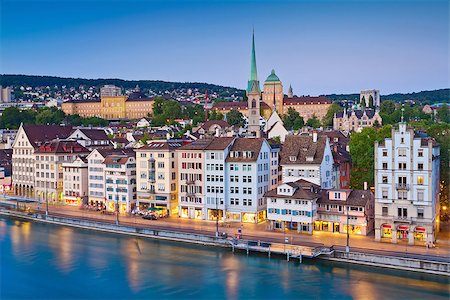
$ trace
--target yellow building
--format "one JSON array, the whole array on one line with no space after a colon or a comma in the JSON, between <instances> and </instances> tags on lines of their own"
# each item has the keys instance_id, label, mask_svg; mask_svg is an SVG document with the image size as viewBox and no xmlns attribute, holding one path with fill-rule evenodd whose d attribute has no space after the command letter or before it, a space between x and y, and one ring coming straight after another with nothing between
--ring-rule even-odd
<instances>
[{"instance_id":1,"label":"yellow building","mask_svg":"<svg viewBox=\"0 0 450 300\"><path fill-rule=\"evenodd\" d=\"M118 119L137 119L149 116L151 116L153 112L153 106L154 100L151 98L146 98L141 94L137 96L132 93L129 97L125 96L105 96L100 99L90 100L70 100L62 103L62 108L63 112L69 115L77 114L83 117L98 117L111 120Z\"/></svg>"}]
</instances>

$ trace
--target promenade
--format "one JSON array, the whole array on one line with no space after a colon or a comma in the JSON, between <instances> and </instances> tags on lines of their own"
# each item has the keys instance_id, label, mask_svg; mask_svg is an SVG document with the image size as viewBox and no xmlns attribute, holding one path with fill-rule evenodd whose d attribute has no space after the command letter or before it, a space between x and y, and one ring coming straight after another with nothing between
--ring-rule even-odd
<instances>
[{"instance_id":1,"label":"promenade","mask_svg":"<svg viewBox=\"0 0 450 300\"><path fill-rule=\"evenodd\" d=\"M283 243L287 240L288 244L312 246L325 246L345 249L347 236L344 234L315 231L313 235L304 234L300 234L294 231L285 230L287 232L268 230L268 223L264 222L259 224L237 223L228 223L226 227L219 221L219 233L225 232L230 236L235 236L240 228L242 233L242 237L246 239ZM405 243L394 244L385 242L375 242L373 235L365 236L350 235L350 247L351 251L360 251L369 253L388 252L392 255L414 257L414 255L427 256L435 260L439 257L445 260L449 260L450 246L448 224L445 224L442 231L439 233L435 248L428 248L424 246L416 245L412 246ZM207 235L214 236L216 232L216 222L172 217L163 218L156 220L146 220L139 216L120 214L119 219L120 223L125 225L155 229L162 229L203 234ZM116 219L115 215L102 214L101 212L82 209L76 207L64 205L49 204L49 215L85 219L110 223L114 223ZM37 210L37 203L28 203L27 206L34 210ZM40 213L45 213L45 204L40 203Z\"/></svg>"}]
</instances>

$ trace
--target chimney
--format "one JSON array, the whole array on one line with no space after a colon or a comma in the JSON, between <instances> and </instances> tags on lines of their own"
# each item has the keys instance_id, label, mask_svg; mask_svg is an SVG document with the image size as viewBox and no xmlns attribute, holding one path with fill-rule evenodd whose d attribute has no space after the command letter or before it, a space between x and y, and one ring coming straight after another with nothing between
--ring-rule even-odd
<instances>
[{"instance_id":1,"label":"chimney","mask_svg":"<svg viewBox=\"0 0 450 300\"><path fill-rule=\"evenodd\" d=\"M313 141L315 144L317 142L317 138L318 136L317 131L313 131L312 135Z\"/></svg>"},{"instance_id":2,"label":"chimney","mask_svg":"<svg viewBox=\"0 0 450 300\"><path fill-rule=\"evenodd\" d=\"M367 182L364 182L364 190L367 190L368 186Z\"/></svg>"}]
</instances>

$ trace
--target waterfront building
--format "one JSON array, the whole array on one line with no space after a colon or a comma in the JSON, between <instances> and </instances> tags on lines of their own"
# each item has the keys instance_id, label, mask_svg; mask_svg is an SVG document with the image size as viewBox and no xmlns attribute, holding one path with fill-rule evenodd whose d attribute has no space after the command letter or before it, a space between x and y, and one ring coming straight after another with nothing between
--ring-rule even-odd
<instances>
[{"instance_id":1,"label":"waterfront building","mask_svg":"<svg viewBox=\"0 0 450 300\"><path fill-rule=\"evenodd\" d=\"M183 218L199 219L206 220L207 214L205 203L205 192L204 188L205 184L205 164L204 151L211 141L211 139L199 139L183 146L177 149L176 152L178 163L178 210L179 216Z\"/></svg>"},{"instance_id":2,"label":"waterfront building","mask_svg":"<svg viewBox=\"0 0 450 300\"><path fill-rule=\"evenodd\" d=\"M331 151L328 137L324 135L320 135L314 130L311 134L291 135L287 136L280 155L280 162L282 169L282 177L283 183L296 181L302 179L309 181L320 186L324 189L328 189L333 187L332 172L333 174L333 156Z\"/></svg>"},{"instance_id":3,"label":"waterfront building","mask_svg":"<svg viewBox=\"0 0 450 300\"><path fill-rule=\"evenodd\" d=\"M231 137L218 137L213 139L205 149L205 192L207 216L207 220L216 220L217 216L221 220L225 220L227 208L229 192L229 187L230 183L228 173L226 166L226 160L235 138Z\"/></svg>"},{"instance_id":4,"label":"waterfront building","mask_svg":"<svg viewBox=\"0 0 450 300\"><path fill-rule=\"evenodd\" d=\"M369 109L356 109L347 111L346 108L342 111L335 114L333 120L333 130L339 130L349 132L355 131L356 132L360 132L363 128L377 126L382 126L382 119L379 114L377 110L372 109L368 108Z\"/></svg>"},{"instance_id":5,"label":"waterfront building","mask_svg":"<svg viewBox=\"0 0 450 300\"><path fill-rule=\"evenodd\" d=\"M96 148L101 148L112 147L112 142L108 137L104 129L98 128L97 129L93 128L76 128L68 137L67 139L76 141L83 146L91 151Z\"/></svg>"},{"instance_id":6,"label":"waterfront building","mask_svg":"<svg viewBox=\"0 0 450 300\"><path fill-rule=\"evenodd\" d=\"M31 198L36 198L35 189L35 151L42 145L47 142L57 139L64 139L68 137L72 130L72 127L68 126L46 125L25 125L21 124L16 135L16 137L12 146L13 150L12 159L12 168L14 192L16 195Z\"/></svg>"},{"instance_id":7,"label":"waterfront building","mask_svg":"<svg viewBox=\"0 0 450 300\"><path fill-rule=\"evenodd\" d=\"M111 154L105 157L103 162L105 173L106 201L106 211L118 211L121 213L129 213L135 209L136 201L136 161L133 153L125 153L123 154Z\"/></svg>"},{"instance_id":8,"label":"waterfront building","mask_svg":"<svg viewBox=\"0 0 450 300\"><path fill-rule=\"evenodd\" d=\"M254 223L263 222L266 218L266 200L263 196L269 189L271 185L270 181L271 177L271 147L265 138L241 138L235 140L226 160L226 172L228 173L229 189L229 196L226 200L226 221L233 221Z\"/></svg>"},{"instance_id":9,"label":"waterfront building","mask_svg":"<svg viewBox=\"0 0 450 300\"><path fill-rule=\"evenodd\" d=\"M375 239L379 241L385 240L395 243L402 241L412 244L416 243L435 242L436 234L439 230L439 208L440 148L435 140L420 133L416 133L402 121L397 130L393 129L391 138L387 138L381 143L375 142Z\"/></svg>"},{"instance_id":10,"label":"waterfront building","mask_svg":"<svg viewBox=\"0 0 450 300\"><path fill-rule=\"evenodd\" d=\"M63 182L64 184L63 163L71 163L80 155L87 155L90 151L75 141L52 141L38 147L34 153L35 186L36 197L41 203L44 201L50 201L54 203L64 203Z\"/></svg>"},{"instance_id":11,"label":"waterfront building","mask_svg":"<svg viewBox=\"0 0 450 300\"><path fill-rule=\"evenodd\" d=\"M347 223L348 225L349 234L366 235L373 231L374 225L374 194L369 190L332 189L321 192L323 193L317 201L317 217L314 223L314 231L324 231L342 233L347 233Z\"/></svg>"},{"instance_id":12,"label":"waterfront building","mask_svg":"<svg viewBox=\"0 0 450 300\"><path fill-rule=\"evenodd\" d=\"M135 150L136 154L137 192L137 207L141 210L145 210L150 207L164 209L170 215L178 216L178 192L177 188L178 176L178 164L176 150L184 144L181 140L159 140L157 141L151 141L149 144Z\"/></svg>"},{"instance_id":13,"label":"waterfront building","mask_svg":"<svg viewBox=\"0 0 450 300\"><path fill-rule=\"evenodd\" d=\"M320 186L317 185L305 180L301 179L294 182L290 182L281 184L277 187L265 193L264 196L267 202L267 219L269 220L271 229L280 229L284 230L288 229L306 233L312 234L315 220L317 216L316 212L317 208L316 202L320 196Z\"/></svg>"},{"instance_id":14,"label":"waterfront building","mask_svg":"<svg viewBox=\"0 0 450 300\"><path fill-rule=\"evenodd\" d=\"M63 172L63 177L64 179L63 184L64 204L68 205L79 206L88 203L88 163L85 155L79 155L71 162L66 162L62 164Z\"/></svg>"}]
</instances>

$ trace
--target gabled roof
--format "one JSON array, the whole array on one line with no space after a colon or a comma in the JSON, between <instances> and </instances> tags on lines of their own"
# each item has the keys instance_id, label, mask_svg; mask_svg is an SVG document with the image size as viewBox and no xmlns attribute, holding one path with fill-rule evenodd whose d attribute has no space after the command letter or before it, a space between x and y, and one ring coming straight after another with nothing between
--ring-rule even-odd
<instances>
[{"instance_id":1,"label":"gabled roof","mask_svg":"<svg viewBox=\"0 0 450 300\"><path fill-rule=\"evenodd\" d=\"M23 129L31 144L35 148L44 143L56 139L63 139L67 138L70 134L72 130L72 126L47 125L22 125Z\"/></svg>"},{"instance_id":2,"label":"gabled roof","mask_svg":"<svg viewBox=\"0 0 450 300\"><path fill-rule=\"evenodd\" d=\"M227 148L233 141L236 138L232 137L215 137L211 142L205 149L208 150L223 150Z\"/></svg>"},{"instance_id":3,"label":"gabled roof","mask_svg":"<svg viewBox=\"0 0 450 300\"><path fill-rule=\"evenodd\" d=\"M93 151L98 151L99 154L104 158L109 155L113 154L120 155L128 155L133 154L134 156L134 149L130 148L115 149L109 148L99 148Z\"/></svg>"},{"instance_id":4,"label":"gabled roof","mask_svg":"<svg viewBox=\"0 0 450 300\"><path fill-rule=\"evenodd\" d=\"M223 120L209 120L205 122L199 127L205 129L205 130L209 130L213 125L217 125L221 127L222 128L226 128L230 127L230 124L227 122Z\"/></svg>"},{"instance_id":5,"label":"gabled roof","mask_svg":"<svg viewBox=\"0 0 450 300\"><path fill-rule=\"evenodd\" d=\"M186 143L180 140L168 140L166 141L151 141L146 145L138 149L134 149L137 151L148 150L167 150L172 151L177 149L181 147Z\"/></svg>"},{"instance_id":6,"label":"gabled roof","mask_svg":"<svg viewBox=\"0 0 450 300\"><path fill-rule=\"evenodd\" d=\"M212 141L213 140L209 138L207 139L199 139L194 141L179 148L177 149L180 150L203 150L207 148L208 146Z\"/></svg>"},{"instance_id":7,"label":"gabled roof","mask_svg":"<svg viewBox=\"0 0 450 300\"><path fill-rule=\"evenodd\" d=\"M283 165L310 164L321 164L325 150L327 138L326 136L320 135L317 138L317 142L313 142L313 137L309 135L287 135L280 155L280 164ZM312 160L307 160L307 157L312 157ZM295 157L295 160L291 160L290 157Z\"/></svg>"},{"instance_id":8,"label":"gabled roof","mask_svg":"<svg viewBox=\"0 0 450 300\"><path fill-rule=\"evenodd\" d=\"M109 139L105 131L106 130L101 129L85 128L77 128L72 131L71 135L77 131L78 130L84 134L88 139L93 140L109 140Z\"/></svg>"},{"instance_id":9,"label":"gabled roof","mask_svg":"<svg viewBox=\"0 0 450 300\"><path fill-rule=\"evenodd\" d=\"M75 141L51 141L53 142L48 142L40 146L39 147L35 153L38 154L52 154L75 153L89 153L90 151Z\"/></svg>"},{"instance_id":10,"label":"gabled roof","mask_svg":"<svg viewBox=\"0 0 450 300\"><path fill-rule=\"evenodd\" d=\"M263 144L266 140L263 138L240 138L235 140L228 156L226 160L228 162L252 162L257 161L260 152ZM243 155L236 157L235 156L231 157L231 152L243 152L245 151L249 151L254 153L251 157L243 157Z\"/></svg>"},{"instance_id":11,"label":"gabled roof","mask_svg":"<svg viewBox=\"0 0 450 300\"><path fill-rule=\"evenodd\" d=\"M286 195L280 195L276 192L279 190L275 188L265 193L263 197L279 197L291 199L300 199L311 200L316 199L320 197L320 186L307 181L302 179L294 182L284 183L294 188L296 190L292 196Z\"/></svg>"},{"instance_id":12,"label":"gabled roof","mask_svg":"<svg viewBox=\"0 0 450 300\"><path fill-rule=\"evenodd\" d=\"M351 190L346 200L330 200L329 197L329 193L331 192L340 191L338 190L325 190L327 191L322 191L320 199L318 199L317 203L320 204L339 204L355 206L360 206L365 207L368 201L369 201L374 197L373 193L369 190Z\"/></svg>"},{"instance_id":13,"label":"gabled roof","mask_svg":"<svg viewBox=\"0 0 450 300\"><path fill-rule=\"evenodd\" d=\"M134 156L135 155L119 155L111 154L106 157L103 163L104 164L126 164L130 158Z\"/></svg>"}]
</instances>

